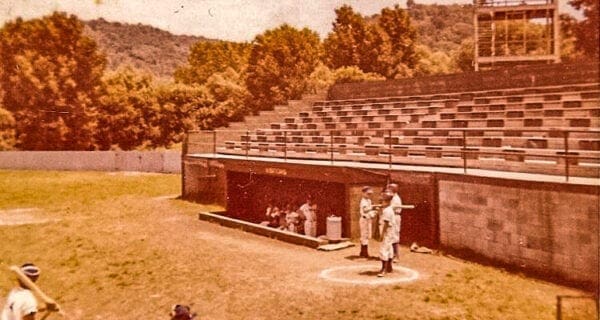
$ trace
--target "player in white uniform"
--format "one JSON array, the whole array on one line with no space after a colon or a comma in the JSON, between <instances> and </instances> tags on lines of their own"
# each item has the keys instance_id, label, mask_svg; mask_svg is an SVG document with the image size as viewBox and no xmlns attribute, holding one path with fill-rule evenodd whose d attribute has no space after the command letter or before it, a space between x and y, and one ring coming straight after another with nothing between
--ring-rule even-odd
<instances>
[{"instance_id":1,"label":"player in white uniform","mask_svg":"<svg viewBox=\"0 0 600 320\"><path fill-rule=\"evenodd\" d=\"M380 238L381 242L379 254L382 265L381 272L376 276L383 277L386 273L390 273L394 270L392 268L393 250L393 243L395 239L394 233L395 227L394 211L391 205L392 194L384 192L382 199L384 207L380 219Z\"/></svg>"},{"instance_id":2,"label":"player in white uniform","mask_svg":"<svg viewBox=\"0 0 600 320\"><path fill-rule=\"evenodd\" d=\"M10 291L0 317L0 320L34 320L35 316L38 311L36 298L33 294L24 284L19 281L19 287L14 288ZM39 268L32 264L28 263L21 266L21 271L34 282L38 279L40 272Z\"/></svg>"},{"instance_id":3,"label":"player in white uniform","mask_svg":"<svg viewBox=\"0 0 600 320\"><path fill-rule=\"evenodd\" d=\"M304 232L306 236L316 237L316 215L317 205L311 202L310 197L300 208L301 213L305 216L304 227Z\"/></svg>"},{"instance_id":4,"label":"player in white uniform","mask_svg":"<svg viewBox=\"0 0 600 320\"><path fill-rule=\"evenodd\" d=\"M401 227L401 223L402 201L398 193L398 185L394 183L387 185L387 189L390 190L393 195L391 202L391 206L394 208L395 220L395 225L396 229L394 231L395 240L393 245L394 255L394 261L397 261L399 254L399 247Z\"/></svg>"},{"instance_id":5,"label":"player in white uniform","mask_svg":"<svg viewBox=\"0 0 600 320\"><path fill-rule=\"evenodd\" d=\"M371 187L365 186L362 190L363 195L360 201L359 216L360 241L361 245L360 257L369 258L368 248L369 240L372 235L372 219L376 216L376 212L375 208L372 204L372 199L373 191Z\"/></svg>"}]
</instances>

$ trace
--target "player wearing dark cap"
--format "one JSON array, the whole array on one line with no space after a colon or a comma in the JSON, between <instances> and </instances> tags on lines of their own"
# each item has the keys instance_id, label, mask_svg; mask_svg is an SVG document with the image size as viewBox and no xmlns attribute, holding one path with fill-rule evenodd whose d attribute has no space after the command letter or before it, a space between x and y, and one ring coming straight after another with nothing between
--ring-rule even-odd
<instances>
[{"instance_id":1,"label":"player wearing dark cap","mask_svg":"<svg viewBox=\"0 0 600 320\"><path fill-rule=\"evenodd\" d=\"M376 215L376 211L372 203L373 188L366 186L362 188L362 197L360 201L359 207L359 220L360 238L361 246L360 257L369 258L368 247L369 241L371 237L372 233L372 220Z\"/></svg>"},{"instance_id":2,"label":"player wearing dark cap","mask_svg":"<svg viewBox=\"0 0 600 320\"><path fill-rule=\"evenodd\" d=\"M395 226L394 235L395 237L393 245L394 255L394 262L399 256L399 245L400 239L401 225L402 201L398 193L399 186L395 183L392 183L387 186L387 190L391 192L393 196L391 200L391 205L394 211Z\"/></svg>"},{"instance_id":3,"label":"player wearing dark cap","mask_svg":"<svg viewBox=\"0 0 600 320\"><path fill-rule=\"evenodd\" d=\"M38 311L37 300L31 291L19 279L19 286L12 289L7 297L5 305L0 316L0 320L34 320L35 316ZM20 271L25 275L33 282L38 280L40 273L40 269L32 263L27 263L20 266Z\"/></svg>"},{"instance_id":4,"label":"player wearing dark cap","mask_svg":"<svg viewBox=\"0 0 600 320\"><path fill-rule=\"evenodd\" d=\"M376 276L383 277L387 273L392 272L393 246L395 239L394 233L395 227L394 211L391 202L394 195L388 192L384 192L382 195L383 210L380 219L380 241L381 241L379 254L382 265L380 273Z\"/></svg>"}]
</instances>

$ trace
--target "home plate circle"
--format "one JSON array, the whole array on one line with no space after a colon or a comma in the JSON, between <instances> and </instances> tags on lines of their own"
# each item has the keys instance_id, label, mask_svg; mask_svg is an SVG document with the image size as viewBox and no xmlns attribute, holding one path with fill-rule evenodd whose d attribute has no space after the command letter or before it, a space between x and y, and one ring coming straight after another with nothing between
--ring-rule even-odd
<instances>
[{"instance_id":1,"label":"home plate circle","mask_svg":"<svg viewBox=\"0 0 600 320\"><path fill-rule=\"evenodd\" d=\"M413 282L419 278L419 273L412 269L396 265L393 266L394 269L392 273L388 273L383 277L377 277L379 270L379 265L356 265L352 266L346 266L334 267L323 270L318 276L326 280L342 283L365 285L382 285Z\"/></svg>"}]
</instances>

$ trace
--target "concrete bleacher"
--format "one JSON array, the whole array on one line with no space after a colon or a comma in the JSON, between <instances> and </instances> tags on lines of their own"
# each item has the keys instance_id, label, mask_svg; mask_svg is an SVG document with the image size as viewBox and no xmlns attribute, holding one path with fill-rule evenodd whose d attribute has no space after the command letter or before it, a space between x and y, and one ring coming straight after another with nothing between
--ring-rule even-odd
<instances>
[{"instance_id":1,"label":"concrete bleacher","mask_svg":"<svg viewBox=\"0 0 600 320\"><path fill-rule=\"evenodd\" d=\"M561 174L567 158L573 175L597 176L600 168L600 85L596 83L587 83L481 91L459 92L455 93L315 101L310 109L271 124L266 128L240 133L238 139L226 141L217 148L219 153L230 154L275 157L404 163L446 166L462 166L466 157L469 167L553 174Z\"/></svg>"}]
</instances>

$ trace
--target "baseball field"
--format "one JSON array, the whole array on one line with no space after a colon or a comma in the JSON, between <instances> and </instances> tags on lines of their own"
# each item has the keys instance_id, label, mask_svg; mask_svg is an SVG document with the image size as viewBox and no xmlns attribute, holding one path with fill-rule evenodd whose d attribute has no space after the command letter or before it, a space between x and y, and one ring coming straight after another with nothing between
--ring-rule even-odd
<instances>
[{"instance_id":1,"label":"baseball field","mask_svg":"<svg viewBox=\"0 0 600 320\"><path fill-rule=\"evenodd\" d=\"M362 280L372 279L379 266L377 261L352 260L347 257L357 254L357 247L331 252L322 252L199 221L196 216L199 211L219 209L213 206L195 204L175 199L180 191L180 175L80 172L0 171L0 305L15 281L7 269L9 265L33 262L43 270L38 285L61 304L69 319L167 319L172 304L188 304L203 319L556 319L556 295L579 295L583 292L440 254L428 255L410 253L404 247L399 265L418 271L418 278L411 282L382 285L360 284ZM563 305L563 319L595 319L594 302L572 301ZM340 283L319 277L323 270L346 266L368 271L348 275L356 283ZM48 319L60 319L56 314Z\"/></svg>"}]
</instances>

